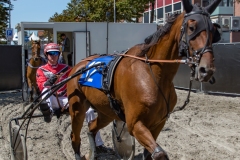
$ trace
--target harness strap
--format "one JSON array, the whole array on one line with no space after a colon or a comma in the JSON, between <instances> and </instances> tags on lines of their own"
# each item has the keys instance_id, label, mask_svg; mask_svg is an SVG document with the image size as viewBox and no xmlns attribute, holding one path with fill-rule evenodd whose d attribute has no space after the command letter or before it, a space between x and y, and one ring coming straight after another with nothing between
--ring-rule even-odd
<instances>
[{"instance_id":1,"label":"harness strap","mask_svg":"<svg viewBox=\"0 0 240 160\"><path fill-rule=\"evenodd\" d=\"M193 51L193 55L195 56L199 54L199 52L201 56L202 55L207 52L211 52L212 54L213 50L212 47L207 46L207 47L204 48L206 49L202 48L201 48L197 50ZM204 50L203 51L203 49L204 49Z\"/></svg>"},{"instance_id":2,"label":"harness strap","mask_svg":"<svg viewBox=\"0 0 240 160\"><path fill-rule=\"evenodd\" d=\"M41 66L36 67L32 66L28 61L27 64L30 68L36 69L40 67Z\"/></svg>"},{"instance_id":3,"label":"harness strap","mask_svg":"<svg viewBox=\"0 0 240 160\"><path fill-rule=\"evenodd\" d=\"M118 102L117 104L117 100L111 97L112 96L108 93L107 92L107 96L109 100L110 104L110 106L118 117L124 122L126 123L126 120L125 115L120 106Z\"/></svg>"},{"instance_id":4,"label":"harness strap","mask_svg":"<svg viewBox=\"0 0 240 160\"><path fill-rule=\"evenodd\" d=\"M204 15L208 17L209 17L209 13L208 13L203 10L199 10L201 11L193 11L189 13L186 13L184 17L187 17L195 14L199 14Z\"/></svg>"},{"instance_id":5,"label":"harness strap","mask_svg":"<svg viewBox=\"0 0 240 160\"><path fill-rule=\"evenodd\" d=\"M30 59L28 59L26 60L27 66L29 66L30 68L36 69L44 65L45 64L35 67L31 65L31 63L30 63ZM44 64L46 62L44 58L41 57L37 57L40 58L43 61ZM31 58L31 59L33 59Z\"/></svg>"}]
</instances>

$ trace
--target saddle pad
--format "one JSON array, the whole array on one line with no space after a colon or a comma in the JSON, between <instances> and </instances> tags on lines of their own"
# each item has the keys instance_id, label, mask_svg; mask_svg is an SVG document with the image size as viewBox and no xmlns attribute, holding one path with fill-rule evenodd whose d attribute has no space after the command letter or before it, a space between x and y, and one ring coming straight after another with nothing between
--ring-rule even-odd
<instances>
[{"instance_id":1,"label":"saddle pad","mask_svg":"<svg viewBox=\"0 0 240 160\"><path fill-rule=\"evenodd\" d=\"M83 73L79 80L79 83L84 86L87 86L99 89L103 89L103 85L102 87L103 81L103 76L104 70L110 62L111 61L116 57L114 56L101 56L99 57L94 59L87 64L86 68L88 68L93 65L98 64L102 62L105 64L98 67L92 68L87 71Z\"/></svg>"}]
</instances>

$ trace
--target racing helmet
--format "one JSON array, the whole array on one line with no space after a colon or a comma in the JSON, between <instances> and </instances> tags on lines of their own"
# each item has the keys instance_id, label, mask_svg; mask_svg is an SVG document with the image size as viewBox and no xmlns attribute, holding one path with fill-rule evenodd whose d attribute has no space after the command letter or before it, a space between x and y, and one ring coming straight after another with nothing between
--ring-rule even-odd
<instances>
[{"instance_id":1,"label":"racing helmet","mask_svg":"<svg viewBox=\"0 0 240 160\"><path fill-rule=\"evenodd\" d=\"M60 48L58 44L54 43L50 43L46 45L44 49L44 55L47 57L48 52L58 52L58 56L60 53Z\"/></svg>"}]
</instances>

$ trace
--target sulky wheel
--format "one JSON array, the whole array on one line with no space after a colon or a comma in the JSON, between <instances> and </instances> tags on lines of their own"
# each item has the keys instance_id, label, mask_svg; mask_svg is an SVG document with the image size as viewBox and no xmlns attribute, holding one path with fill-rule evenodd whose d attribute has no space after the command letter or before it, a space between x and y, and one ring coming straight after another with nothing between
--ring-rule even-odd
<instances>
[{"instance_id":1,"label":"sulky wheel","mask_svg":"<svg viewBox=\"0 0 240 160\"><path fill-rule=\"evenodd\" d=\"M19 132L19 125L17 125L13 127L10 130L10 139L11 147L10 145L11 155L11 160L27 160L27 152L25 140L25 136L22 134L21 129Z\"/></svg>"},{"instance_id":2,"label":"sulky wheel","mask_svg":"<svg viewBox=\"0 0 240 160\"><path fill-rule=\"evenodd\" d=\"M135 138L130 135L127 129L127 127L125 123L121 121L114 120L113 122L112 135L113 143L115 152L123 159L131 160L134 158L135 150Z\"/></svg>"},{"instance_id":3,"label":"sulky wheel","mask_svg":"<svg viewBox=\"0 0 240 160\"><path fill-rule=\"evenodd\" d=\"M25 100L25 102L29 100L28 97L29 99L28 85L26 80L25 80L22 85L22 98L24 102Z\"/></svg>"}]
</instances>

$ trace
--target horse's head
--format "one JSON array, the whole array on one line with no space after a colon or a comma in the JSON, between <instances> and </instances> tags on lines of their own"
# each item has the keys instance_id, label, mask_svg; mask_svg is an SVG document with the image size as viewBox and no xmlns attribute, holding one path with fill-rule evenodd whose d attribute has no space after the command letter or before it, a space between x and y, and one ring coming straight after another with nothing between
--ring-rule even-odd
<instances>
[{"instance_id":1,"label":"horse's head","mask_svg":"<svg viewBox=\"0 0 240 160\"><path fill-rule=\"evenodd\" d=\"M32 58L36 61L41 58L40 53L41 46L40 45L40 40L36 41L33 41L31 38L31 46L32 54Z\"/></svg>"},{"instance_id":2,"label":"horse's head","mask_svg":"<svg viewBox=\"0 0 240 160\"><path fill-rule=\"evenodd\" d=\"M191 5L189 0L182 0L185 11L184 19L182 24L181 31L180 45L179 52L181 56L186 56L191 64L189 65L192 69L195 80L198 80L202 82L207 82L212 76L215 70L214 63L213 65L214 58L212 44L220 40L220 35L217 29L218 26L213 24L210 19L210 15L215 9L217 7L221 0L216 0L208 6L203 8L197 5Z\"/></svg>"}]
</instances>

